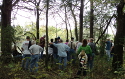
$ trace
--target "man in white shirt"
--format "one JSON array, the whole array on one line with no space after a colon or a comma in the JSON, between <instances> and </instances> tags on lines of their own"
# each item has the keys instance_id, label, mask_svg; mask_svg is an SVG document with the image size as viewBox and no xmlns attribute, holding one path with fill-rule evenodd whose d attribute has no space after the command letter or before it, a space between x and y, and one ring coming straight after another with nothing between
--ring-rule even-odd
<instances>
[{"instance_id":1,"label":"man in white shirt","mask_svg":"<svg viewBox=\"0 0 125 79\"><path fill-rule=\"evenodd\" d=\"M40 52L43 51L43 48L35 43L37 42L35 40L34 42L33 40L32 45L29 49L30 53L32 54L31 59L30 63L31 61L30 66L30 71L33 72L37 72L38 70L38 64ZM34 68L34 69L33 70L33 68Z\"/></svg>"},{"instance_id":2,"label":"man in white shirt","mask_svg":"<svg viewBox=\"0 0 125 79\"><path fill-rule=\"evenodd\" d=\"M22 44L22 48L21 46L23 53L22 66L23 69L28 70L30 62L31 54L28 49L29 45L30 37L28 35L26 38L26 42L25 40Z\"/></svg>"}]
</instances>

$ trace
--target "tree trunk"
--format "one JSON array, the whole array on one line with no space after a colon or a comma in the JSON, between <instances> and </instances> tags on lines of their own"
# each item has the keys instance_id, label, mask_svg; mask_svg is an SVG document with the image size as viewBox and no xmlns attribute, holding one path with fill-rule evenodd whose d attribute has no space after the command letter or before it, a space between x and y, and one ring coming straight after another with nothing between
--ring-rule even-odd
<instances>
[{"instance_id":1,"label":"tree trunk","mask_svg":"<svg viewBox=\"0 0 125 79\"><path fill-rule=\"evenodd\" d=\"M2 20L1 25L2 23L1 32L1 48L3 55L5 58L4 57L6 63L7 62L8 64L9 61L8 60L10 59L6 59L11 57L11 46L12 40L11 39L11 35L10 31L12 31L8 28L11 26L11 18L12 4L12 0L3 0L3 2L1 10L2 14L1 15L1 22Z\"/></svg>"},{"instance_id":2,"label":"tree trunk","mask_svg":"<svg viewBox=\"0 0 125 79\"><path fill-rule=\"evenodd\" d=\"M67 5L64 5L65 9L65 23L66 27L67 35L66 39L68 39L69 35L68 32L67 21L68 18L67 17L66 6Z\"/></svg>"},{"instance_id":3,"label":"tree trunk","mask_svg":"<svg viewBox=\"0 0 125 79\"><path fill-rule=\"evenodd\" d=\"M125 21L124 23L125 19L125 13L123 12L124 4L125 4L124 0L121 0L118 6L117 7L117 15L118 13L117 22L117 30L114 42L114 54L113 59L112 66L114 70L117 70L122 67L123 63L123 46L124 42L125 30Z\"/></svg>"},{"instance_id":4,"label":"tree trunk","mask_svg":"<svg viewBox=\"0 0 125 79\"><path fill-rule=\"evenodd\" d=\"M47 70L48 68L48 16L49 4L49 0L47 0L47 4L46 17L46 59L45 64Z\"/></svg>"},{"instance_id":5,"label":"tree trunk","mask_svg":"<svg viewBox=\"0 0 125 79\"><path fill-rule=\"evenodd\" d=\"M78 35L77 26L77 22L76 17L73 10L72 11L72 7L70 7L72 15L74 19L75 27L75 33L76 41L78 41Z\"/></svg>"},{"instance_id":6,"label":"tree trunk","mask_svg":"<svg viewBox=\"0 0 125 79\"><path fill-rule=\"evenodd\" d=\"M93 11L94 13L93 6L93 0L90 0L90 38L93 38L93 28L94 20L94 16Z\"/></svg>"},{"instance_id":7,"label":"tree trunk","mask_svg":"<svg viewBox=\"0 0 125 79\"><path fill-rule=\"evenodd\" d=\"M84 4L84 0L81 0L81 1L80 14L80 22L79 35L79 41L81 42L83 38L83 12Z\"/></svg>"},{"instance_id":8,"label":"tree trunk","mask_svg":"<svg viewBox=\"0 0 125 79\"><path fill-rule=\"evenodd\" d=\"M37 18L36 16L37 19L36 20L36 36L38 40L39 38L39 14L40 16L39 11L39 3L37 3L37 7L36 10L37 8L36 13Z\"/></svg>"}]
</instances>

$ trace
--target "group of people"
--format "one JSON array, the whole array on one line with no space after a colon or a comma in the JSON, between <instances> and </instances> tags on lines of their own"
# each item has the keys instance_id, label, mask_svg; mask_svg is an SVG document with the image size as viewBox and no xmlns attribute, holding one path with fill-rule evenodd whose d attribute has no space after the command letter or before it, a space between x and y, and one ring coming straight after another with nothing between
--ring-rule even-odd
<instances>
[{"instance_id":1,"label":"group of people","mask_svg":"<svg viewBox=\"0 0 125 79\"><path fill-rule=\"evenodd\" d=\"M52 50L53 46L56 47L57 47L58 50L56 54L57 54L57 58L54 57L54 59L60 60L59 61L59 62L61 65L63 60L64 64L63 65L65 66L59 65L60 70L61 69L66 68L67 64L67 61L71 62L74 66L76 63L76 59L77 61L79 57L79 69L77 73L77 75L80 75L82 72L85 76L86 74L86 69L88 69L89 67L90 71L93 67L93 63L94 57L96 50L96 46L94 42L93 44L93 40L92 38L88 40L87 39L83 39L83 41L81 42L75 42L73 37L72 36L70 41L68 40L67 39L65 43L63 43L63 40L59 38L60 39L56 38L59 40L55 43L51 41L50 44L49 42L50 46L49 49ZM55 54L55 52L54 52L50 54ZM78 58L77 56L78 54ZM83 73L82 71L83 69ZM52 48L51 47L52 45Z\"/></svg>"},{"instance_id":2,"label":"group of people","mask_svg":"<svg viewBox=\"0 0 125 79\"><path fill-rule=\"evenodd\" d=\"M39 55L41 51L42 53L43 49L35 40L31 41L29 36L27 36L26 39L27 40L22 43L22 48L21 46L23 53L22 66L23 69L26 70L30 70L32 72L37 72L38 71L38 67Z\"/></svg>"},{"instance_id":3,"label":"group of people","mask_svg":"<svg viewBox=\"0 0 125 79\"><path fill-rule=\"evenodd\" d=\"M86 74L86 70L87 68L92 69L93 67L93 65L94 55L96 51L96 46L94 42L93 44L93 40L92 38L88 41L87 39L83 39L82 42L75 42L73 37L71 37L71 40L66 40L66 42L62 42L64 41L59 37L55 38L55 42L54 39L51 39L48 46L48 54L52 56L54 60L54 64L59 63L59 69L65 69L67 65L67 63L68 61L72 63L73 65L76 64L76 60L80 59L79 60L79 68L77 74L78 75L80 75L82 72L85 76ZM40 60L43 56L43 51L45 51L44 46L45 48L45 36L46 38L45 34L44 36L40 38L40 42L38 43L34 40L31 41L29 36L27 36L25 41L22 43L22 47L21 47L23 52L22 67L22 68L26 70L30 70L32 72L37 72L38 70L38 66L39 58ZM83 69L83 73L82 71Z\"/></svg>"}]
</instances>

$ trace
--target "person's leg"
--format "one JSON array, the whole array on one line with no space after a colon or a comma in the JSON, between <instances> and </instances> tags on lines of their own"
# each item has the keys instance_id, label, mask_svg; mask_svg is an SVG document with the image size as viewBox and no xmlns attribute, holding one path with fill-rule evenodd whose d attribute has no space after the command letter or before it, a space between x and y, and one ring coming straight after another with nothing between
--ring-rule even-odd
<instances>
[{"instance_id":1,"label":"person's leg","mask_svg":"<svg viewBox=\"0 0 125 79\"><path fill-rule=\"evenodd\" d=\"M107 50L108 60L109 61L111 56L110 55L110 50Z\"/></svg>"},{"instance_id":2,"label":"person's leg","mask_svg":"<svg viewBox=\"0 0 125 79\"><path fill-rule=\"evenodd\" d=\"M109 62L110 58L110 50L106 50L107 59Z\"/></svg>"},{"instance_id":3,"label":"person's leg","mask_svg":"<svg viewBox=\"0 0 125 79\"><path fill-rule=\"evenodd\" d=\"M63 57L64 61L64 70L66 68L67 64L67 57Z\"/></svg>"},{"instance_id":4,"label":"person's leg","mask_svg":"<svg viewBox=\"0 0 125 79\"><path fill-rule=\"evenodd\" d=\"M33 72L33 70L35 63L34 64L35 60L35 55L33 55L31 56L30 67L30 71Z\"/></svg>"},{"instance_id":5,"label":"person's leg","mask_svg":"<svg viewBox=\"0 0 125 79\"><path fill-rule=\"evenodd\" d=\"M43 57L44 47L42 52L41 50L40 58L42 59Z\"/></svg>"},{"instance_id":6,"label":"person's leg","mask_svg":"<svg viewBox=\"0 0 125 79\"><path fill-rule=\"evenodd\" d=\"M79 63L79 64L79 68L77 74L78 75L80 75L82 70L81 66L82 67L81 63Z\"/></svg>"},{"instance_id":7,"label":"person's leg","mask_svg":"<svg viewBox=\"0 0 125 79\"><path fill-rule=\"evenodd\" d=\"M27 55L25 56L26 60L26 64L25 69L28 70L29 68L31 57L31 55Z\"/></svg>"},{"instance_id":8,"label":"person's leg","mask_svg":"<svg viewBox=\"0 0 125 79\"><path fill-rule=\"evenodd\" d=\"M86 69L83 69L83 76L86 76L87 74Z\"/></svg>"},{"instance_id":9,"label":"person's leg","mask_svg":"<svg viewBox=\"0 0 125 79\"><path fill-rule=\"evenodd\" d=\"M22 64L21 65L24 70L25 68L25 62L26 58L25 60L25 54L23 54L22 60Z\"/></svg>"},{"instance_id":10,"label":"person's leg","mask_svg":"<svg viewBox=\"0 0 125 79\"><path fill-rule=\"evenodd\" d=\"M39 71L38 70L38 67L39 55L35 55L35 72Z\"/></svg>"},{"instance_id":11,"label":"person's leg","mask_svg":"<svg viewBox=\"0 0 125 79\"><path fill-rule=\"evenodd\" d=\"M59 69L62 69L62 57L59 57Z\"/></svg>"},{"instance_id":12,"label":"person's leg","mask_svg":"<svg viewBox=\"0 0 125 79\"><path fill-rule=\"evenodd\" d=\"M90 60L90 54L87 54L88 60L87 64L87 68L90 69L90 65L91 61L90 62L91 58Z\"/></svg>"},{"instance_id":13,"label":"person's leg","mask_svg":"<svg viewBox=\"0 0 125 79\"><path fill-rule=\"evenodd\" d=\"M95 55L96 54L92 53L92 59L90 61L90 71L93 67L94 57Z\"/></svg>"},{"instance_id":14,"label":"person's leg","mask_svg":"<svg viewBox=\"0 0 125 79\"><path fill-rule=\"evenodd\" d=\"M76 56L75 58L76 54L74 49L72 49L72 61L73 59L72 64L75 64L75 60Z\"/></svg>"}]
</instances>

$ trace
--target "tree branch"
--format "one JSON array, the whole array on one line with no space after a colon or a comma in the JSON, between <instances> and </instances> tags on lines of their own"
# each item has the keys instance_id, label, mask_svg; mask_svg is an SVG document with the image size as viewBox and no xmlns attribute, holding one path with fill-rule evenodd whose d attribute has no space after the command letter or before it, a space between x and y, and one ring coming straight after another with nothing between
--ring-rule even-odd
<instances>
[{"instance_id":1,"label":"tree branch","mask_svg":"<svg viewBox=\"0 0 125 79\"><path fill-rule=\"evenodd\" d=\"M21 0L17 0L11 5L14 6Z\"/></svg>"},{"instance_id":2,"label":"tree branch","mask_svg":"<svg viewBox=\"0 0 125 79\"><path fill-rule=\"evenodd\" d=\"M114 16L114 14L109 20L109 22L108 22L106 27L99 37L97 41L96 40L96 45L102 36L103 36L107 29L111 21Z\"/></svg>"}]
</instances>

